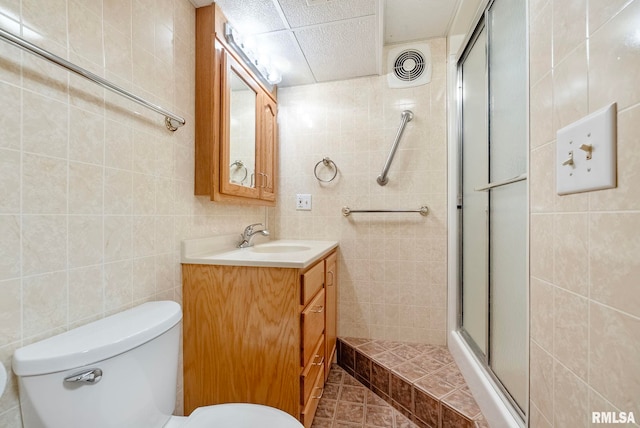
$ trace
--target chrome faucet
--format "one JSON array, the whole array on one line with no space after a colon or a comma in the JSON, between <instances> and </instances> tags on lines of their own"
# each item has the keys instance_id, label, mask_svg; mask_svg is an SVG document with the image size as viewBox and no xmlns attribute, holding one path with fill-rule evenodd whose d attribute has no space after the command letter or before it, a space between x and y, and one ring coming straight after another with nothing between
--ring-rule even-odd
<instances>
[{"instance_id":1,"label":"chrome faucet","mask_svg":"<svg viewBox=\"0 0 640 428\"><path fill-rule=\"evenodd\" d=\"M242 239L236 247L241 248L251 247L253 238L255 235L260 234L263 236L269 236L269 231L265 229L254 230L254 227L259 226L263 226L263 223L255 223L257 224L252 224L246 227L243 232L241 239Z\"/></svg>"}]
</instances>

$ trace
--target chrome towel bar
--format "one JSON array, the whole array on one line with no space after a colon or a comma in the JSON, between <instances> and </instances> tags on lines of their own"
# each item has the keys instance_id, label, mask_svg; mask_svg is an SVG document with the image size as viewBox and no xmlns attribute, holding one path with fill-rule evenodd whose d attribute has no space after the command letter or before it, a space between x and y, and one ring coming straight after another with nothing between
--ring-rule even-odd
<instances>
[{"instance_id":1,"label":"chrome towel bar","mask_svg":"<svg viewBox=\"0 0 640 428\"><path fill-rule=\"evenodd\" d=\"M423 216L429 215L429 210L427 206L422 206L416 210L353 210L346 206L342 208L342 212L343 216L347 217L353 213L418 213Z\"/></svg>"},{"instance_id":2,"label":"chrome towel bar","mask_svg":"<svg viewBox=\"0 0 640 428\"><path fill-rule=\"evenodd\" d=\"M0 28L0 38L8 43L34 55L53 63L63 68L97 84L138 104L152 110L165 116L165 125L169 130L174 131L185 124L185 119L161 107L133 94L122 88L106 80L101 77L82 68L62 58Z\"/></svg>"}]
</instances>

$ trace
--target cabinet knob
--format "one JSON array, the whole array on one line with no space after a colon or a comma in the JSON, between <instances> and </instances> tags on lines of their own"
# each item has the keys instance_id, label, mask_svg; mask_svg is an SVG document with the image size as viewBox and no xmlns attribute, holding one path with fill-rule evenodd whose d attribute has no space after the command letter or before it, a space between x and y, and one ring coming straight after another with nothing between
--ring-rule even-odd
<instances>
[{"instance_id":1,"label":"cabinet knob","mask_svg":"<svg viewBox=\"0 0 640 428\"><path fill-rule=\"evenodd\" d=\"M314 306L310 311L310 312L315 313L322 313L324 310L324 306Z\"/></svg>"},{"instance_id":2,"label":"cabinet knob","mask_svg":"<svg viewBox=\"0 0 640 428\"><path fill-rule=\"evenodd\" d=\"M316 354L314 358L314 362L312 362L312 365L315 365L320 366L324 364L324 359L323 355L322 357L318 354ZM315 362L316 359L320 357L321 358L319 362Z\"/></svg>"}]
</instances>

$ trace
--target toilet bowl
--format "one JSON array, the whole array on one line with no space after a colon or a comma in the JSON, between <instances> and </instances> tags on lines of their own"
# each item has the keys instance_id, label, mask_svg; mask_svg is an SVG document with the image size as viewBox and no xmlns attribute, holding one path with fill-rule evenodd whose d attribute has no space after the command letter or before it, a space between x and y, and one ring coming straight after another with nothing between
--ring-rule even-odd
<instances>
[{"instance_id":1,"label":"toilet bowl","mask_svg":"<svg viewBox=\"0 0 640 428\"><path fill-rule=\"evenodd\" d=\"M253 428L257 427L290 428L295 428L302 427L301 423L290 415L278 409L272 407L253 404L239 403L229 403L210 406L201 407L197 409L187 418L174 416L170 420L163 428L203 428L207 427L224 428Z\"/></svg>"},{"instance_id":2,"label":"toilet bowl","mask_svg":"<svg viewBox=\"0 0 640 428\"><path fill-rule=\"evenodd\" d=\"M172 416L175 406L178 354L182 313L179 305L173 301L150 302L16 350L13 357L13 369L18 378L21 409L24 428L260 428L266 427L283 428L303 428L302 424L292 416L278 409L257 404L231 403L200 407L186 417Z\"/></svg>"}]
</instances>

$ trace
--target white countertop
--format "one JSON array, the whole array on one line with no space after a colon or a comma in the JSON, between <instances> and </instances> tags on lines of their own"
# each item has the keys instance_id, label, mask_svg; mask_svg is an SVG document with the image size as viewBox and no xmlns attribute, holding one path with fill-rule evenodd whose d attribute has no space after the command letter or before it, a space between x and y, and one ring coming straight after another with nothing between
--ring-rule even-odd
<instances>
[{"instance_id":1,"label":"white countertop","mask_svg":"<svg viewBox=\"0 0 640 428\"><path fill-rule=\"evenodd\" d=\"M325 256L338 246L338 241L296 240L279 240L269 241L246 248L234 248L231 244L238 240L236 235L224 235L214 237L182 241L181 264L198 264L267 267L300 268L307 268Z\"/></svg>"}]
</instances>

